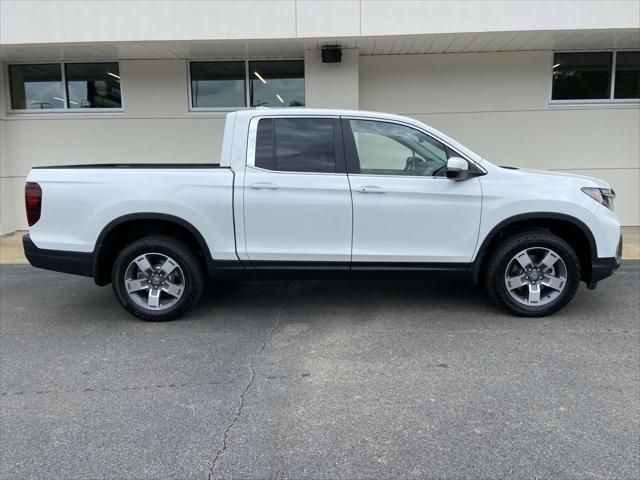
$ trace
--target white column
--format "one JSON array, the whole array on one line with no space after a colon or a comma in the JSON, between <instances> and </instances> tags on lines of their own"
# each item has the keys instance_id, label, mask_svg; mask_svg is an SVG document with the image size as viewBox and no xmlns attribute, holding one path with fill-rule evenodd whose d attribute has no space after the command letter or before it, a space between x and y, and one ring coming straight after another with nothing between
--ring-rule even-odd
<instances>
[{"instance_id":1,"label":"white column","mask_svg":"<svg viewBox=\"0 0 640 480\"><path fill-rule=\"evenodd\" d=\"M6 65L0 63L0 235L10 233L18 228L24 228L24 207L22 202L23 194L18 193L23 191L24 178L15 178L11 175L8 154L8 137L6 117L6 112L8 108L7 102L8 92L7 94L8 84L7 79L3 78Z\"/></svg>"},{"instance_id":2,"label":"white column","mask_svg":"<svg viewBox=\"0 0 640 480\"><path fill-rule=\"evenodd\" d=\"M343 49L341 63L322 63L321 50L305 50L305 88L306 106L313 108L335 108L358 109L359 105L359 51L355 49Z\"/></svg>"}]
</instances>

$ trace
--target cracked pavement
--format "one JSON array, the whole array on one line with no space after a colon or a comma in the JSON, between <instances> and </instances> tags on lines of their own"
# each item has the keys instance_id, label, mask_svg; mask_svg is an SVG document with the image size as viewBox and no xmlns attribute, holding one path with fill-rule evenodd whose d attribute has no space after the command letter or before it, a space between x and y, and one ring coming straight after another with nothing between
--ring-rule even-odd
<instances>
[{"instance_id":1,"label":"cracked pavement","mask_svg":"<svg viewBox=\"0 0 640 480\"><path fill-rule=\"evenodd\" d=\"M168 323L145 323L123 312L108 288L98 288L88 279L47 272L22 265L0 265L0 479L151 478L525 478L638 478L640 469L640 263L632 261L592 293L581 286L573 303L557 315L541 319L515 318L495 308L481 293L471 293L464 285L418 281L311 281L211 284L198 305L183 319Z\"/></svg>"}]
</instances>

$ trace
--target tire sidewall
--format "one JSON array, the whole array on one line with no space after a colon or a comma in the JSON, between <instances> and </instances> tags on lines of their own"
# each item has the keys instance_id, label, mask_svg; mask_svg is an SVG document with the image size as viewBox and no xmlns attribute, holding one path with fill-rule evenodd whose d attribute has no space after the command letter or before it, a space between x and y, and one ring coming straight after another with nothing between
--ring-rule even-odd
<instances>
[{"instance_id":1,"label":"tire sidewall","mask_svg":"<svg viewBox=\"0 0 640 480\"><path fill-rule=\"evenodd\" d=\"M202 274L197 269L197 263L189 248L183 243L173 239L158 237L148 237L134 242L120 253L116 259L112 273L112 286L119 301L129 312L148 321L165 321L175 318L185 311L200 295L202 288ZM157 311L144 308L137 304L128 294L125 284L125 274L130 263L138 256L150 253L158 253L166 255L176 262L182 271L185 283L184 292L176 304L166 309Z\"/></svg>"}]
</instances>

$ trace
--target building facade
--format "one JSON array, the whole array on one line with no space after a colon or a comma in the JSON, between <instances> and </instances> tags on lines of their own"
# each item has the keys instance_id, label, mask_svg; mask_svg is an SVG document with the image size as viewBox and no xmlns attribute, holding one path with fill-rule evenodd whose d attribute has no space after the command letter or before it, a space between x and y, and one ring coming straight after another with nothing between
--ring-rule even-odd
<instances>
[{"instance_id":1,"label":"building facade","mask_svg":"<svg viewBox=\"0 0 640 480\"><path fill-rule=\"evenodd\" d=\"M617 190L616 211L624 225L640 225L640 3L636 1L393 1L371 0L320 1L310 0L220 1L1 1L0 8L0 234L27 227L23 204L24 181L30 168L37 165L152 162L216 163L219 157L225 112L241 108L298 106L344 108L391 112L413 117L436 127L496 164L571 172L604 178ZM323 62L322 48L340 46L339 55L334 49Z\"/></svg>"}]
</instances>

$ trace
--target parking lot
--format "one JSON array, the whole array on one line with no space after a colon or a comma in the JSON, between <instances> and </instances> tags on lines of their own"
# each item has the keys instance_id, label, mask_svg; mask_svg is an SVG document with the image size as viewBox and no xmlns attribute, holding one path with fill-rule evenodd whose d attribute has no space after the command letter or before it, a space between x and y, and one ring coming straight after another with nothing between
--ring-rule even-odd
<instances>
[{"instance_id":1,"label":"parking lot","mask_svg":"<svg viewBox=\"0 0 640 480\"><path fill-rule=\"evenodd\" d=\"M1 478L264 478L637 478L640 474L640 273L638 261L626 261L618 273L591 293L583 285L568 308L550 318L526 319L509 316L463 285L423 282L360 281L240 283L211 284L200 303L184 319L168 323L146 323L124 313L108 288L97 288L90 279L37 270L27 265L0 265L1 401Z\"/></svg>"}]
</instances>

